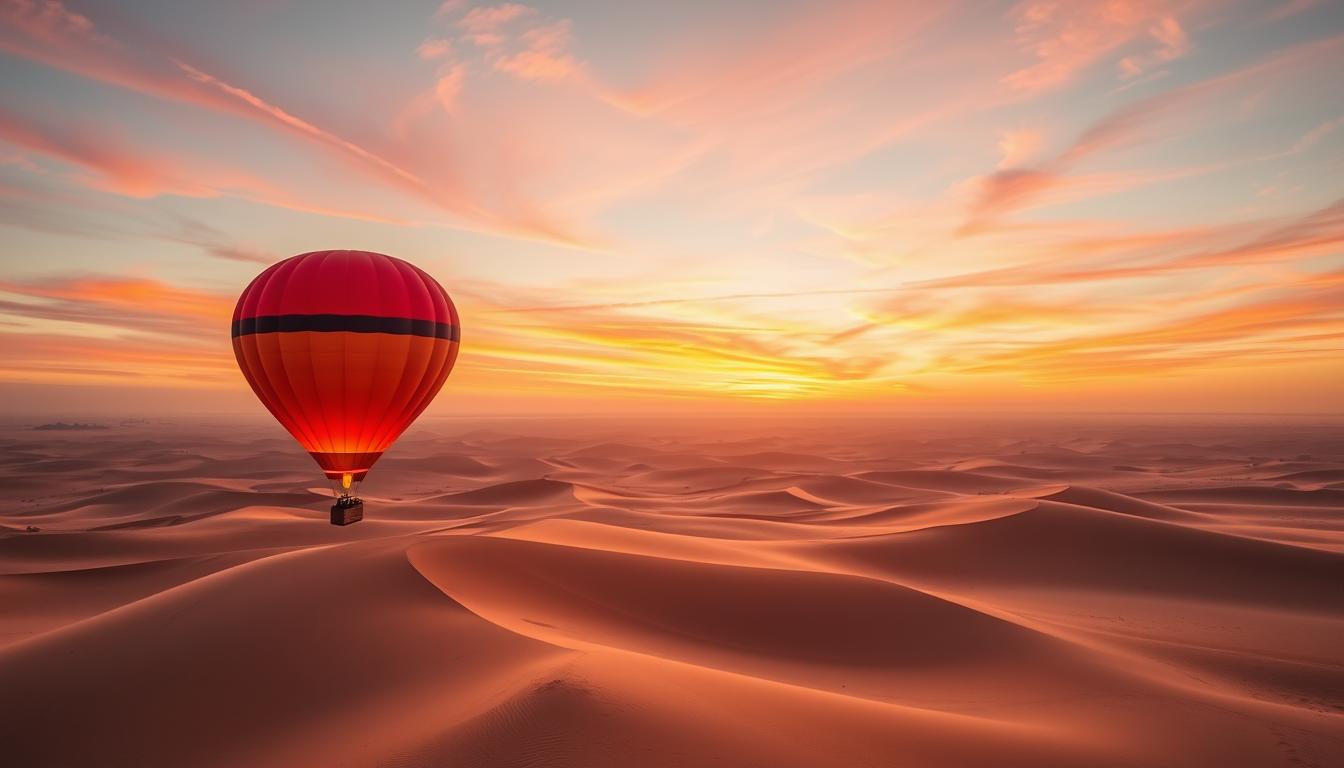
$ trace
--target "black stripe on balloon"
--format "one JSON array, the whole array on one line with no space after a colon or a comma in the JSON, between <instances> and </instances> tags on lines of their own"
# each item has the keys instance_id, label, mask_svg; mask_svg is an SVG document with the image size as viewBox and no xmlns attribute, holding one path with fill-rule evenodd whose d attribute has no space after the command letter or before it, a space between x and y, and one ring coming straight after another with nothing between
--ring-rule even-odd
<instances>
[{"instance_id":1,"label":"black stripe on balloon","mask_svg":"<svg viewBox=\"0 0 1344 768\"><path fill-rule=\"evenodd\" d=\"M323 332L381 333L429 337L460 341L460 328L455 325L427 320L359 315L311 314L293 314L250 317L232 321L232 337L261 333L310 331Z\"/></svg>"}]
</instances>

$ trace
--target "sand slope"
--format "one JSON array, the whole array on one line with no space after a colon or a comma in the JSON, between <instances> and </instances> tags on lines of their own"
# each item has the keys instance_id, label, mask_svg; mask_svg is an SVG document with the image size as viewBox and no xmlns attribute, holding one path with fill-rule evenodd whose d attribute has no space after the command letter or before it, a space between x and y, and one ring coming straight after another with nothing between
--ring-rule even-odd
<instances>
[{"instance_id":1,"label":"sand slope","mask_svg":"<svg viewBox=\"0 0 1344 768\"><path fill-rule=\"evenodd\" d=\"M365 484L366 522L347 528L329 527L314 471L266 426L138 425L64 436L12 427L0 434L0 474L17 497L0 515L0 736L7 764L29 766L632 766L1327 766L1344 764L1344 474L1344 443L1331 428L1213 424L923 425L923 432L859 423L724 426L433 422L406 438Z\"/></svg>"}]
</instances>

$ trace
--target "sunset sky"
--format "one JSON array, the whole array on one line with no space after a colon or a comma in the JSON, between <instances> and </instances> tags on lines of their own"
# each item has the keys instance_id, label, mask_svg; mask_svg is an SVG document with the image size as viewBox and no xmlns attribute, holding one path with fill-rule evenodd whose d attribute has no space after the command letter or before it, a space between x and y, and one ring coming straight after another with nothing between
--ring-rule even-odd
<instances>
[{"instance_id":1,"label":"sunset sky","mask_svg":"<svg viewBox=\"0 0 1344 768\"><path fill-rule=\"evenodd\" d=\"M404 257L437 277L458 304L464 330L457 368L430 414L792 409L824 411L1227 411L1339 413L1344 407L1344 16L1333 2L818 2L650 3L58 2L0 0L0 414L260 413L233 359L227 327L236 296L265 265L301 251L358 248Z\"/></svg>"}]
</instances>

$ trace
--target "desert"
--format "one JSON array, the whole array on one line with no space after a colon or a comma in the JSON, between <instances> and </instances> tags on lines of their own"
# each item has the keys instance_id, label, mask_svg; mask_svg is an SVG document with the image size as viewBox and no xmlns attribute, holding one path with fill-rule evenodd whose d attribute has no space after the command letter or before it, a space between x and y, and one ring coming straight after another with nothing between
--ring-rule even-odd
<instances>
[{"instance_id":1,"label":"desert","mask_svg":"<svg viewBox=\"0 0 1344 768\"><path fill-rule=\"evenodd\" d=\"M325 523L331 493L276 425L160 421L69 433L9 423L0 446L9 504L0 518L0 721L10 765L688 766L1112 765L1116 766L1337 765L1344 751L1344 441L1337 426L1259 418L1039 420L968 419L651 421L427 419L382 460L364 489L367 519L347 528Z\"/></svg>"}]
</instances>

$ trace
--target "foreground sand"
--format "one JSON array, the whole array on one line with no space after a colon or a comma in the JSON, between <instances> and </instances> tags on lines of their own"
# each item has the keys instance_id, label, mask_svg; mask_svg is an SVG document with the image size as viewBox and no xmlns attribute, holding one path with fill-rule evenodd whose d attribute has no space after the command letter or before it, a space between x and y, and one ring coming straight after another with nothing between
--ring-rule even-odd
<instances>
[{"instance_id":1,"label":"foreground sand","mask_svg":"<svg viewBox=\"0 0 1344 768\"><path fill-rule=\"evenodd\" d=\"M8 496L0 521L0 763L17 766L1323 766L1344 765L1344 434L1337 426L1151 421L1144 423L735 423L722 430L678 423L430 422L405 437L365 484L366 522L332 528L314 465L274 426L135 424L85 432L0 431L0 471Z\"/></svg>"}]
</instances>

